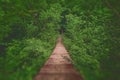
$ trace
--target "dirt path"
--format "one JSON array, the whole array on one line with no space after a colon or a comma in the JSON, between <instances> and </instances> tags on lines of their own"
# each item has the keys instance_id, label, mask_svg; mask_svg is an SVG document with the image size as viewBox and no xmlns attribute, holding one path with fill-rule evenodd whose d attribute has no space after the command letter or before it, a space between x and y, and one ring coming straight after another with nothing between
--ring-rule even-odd
<instances>
[{"instance_id":1,"label":"dirt path","mask_svg":"<svg viewBox=\"0 0 120 80\"><path fill-rule=\"evenodd\" d=\"M60 36L57 41L57 43L55 49L54 49L52 54L48 60L40 71L36 76L34 80L83 80L82 78L73 67L72 62L71 64L71 59L67 51L62 43L62 40Z\"/></svg>"}]
</instances>

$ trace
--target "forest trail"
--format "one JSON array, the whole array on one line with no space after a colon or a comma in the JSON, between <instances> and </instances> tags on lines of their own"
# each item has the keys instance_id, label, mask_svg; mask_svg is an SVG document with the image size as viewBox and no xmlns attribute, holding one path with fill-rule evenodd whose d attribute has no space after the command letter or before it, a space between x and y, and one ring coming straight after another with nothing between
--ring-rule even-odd
<instances>
[{"instance_id":1,"label":"forest trail","mask_svg":"<svg viewBox=\"0 0 120 80\"><path fill-rule=\"evenodd\" d=\"M35 77L34 80L83 80L82 78L77 71L73 68L73 64L71 63L71 59L69 55L62 42L62 40L61 35L57 40L56 46L55 47L52 53L52 54L48 60L43 67L38 73Z\"/></svg>"}]
</instances>

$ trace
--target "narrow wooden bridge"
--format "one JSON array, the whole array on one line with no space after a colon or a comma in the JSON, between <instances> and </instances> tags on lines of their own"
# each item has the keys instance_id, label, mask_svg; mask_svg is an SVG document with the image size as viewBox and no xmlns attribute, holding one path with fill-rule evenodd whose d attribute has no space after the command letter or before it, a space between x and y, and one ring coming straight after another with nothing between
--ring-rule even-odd
<instances>
[{"instance_id":1,"label":"narrow wooden bridge","mask_svg":"<svg viewBox=\"0 0 120 80\"><path fill-rule=\"evenodd\" d=\"M62 42L62 38L60 36L57 40L56 46L53 51L52 54L41 70L40 70L34 79L35 80L83 80L82 76L73 68L73 64L71 63L71 59L69 55Z\"/></svg>"}]
</instances>

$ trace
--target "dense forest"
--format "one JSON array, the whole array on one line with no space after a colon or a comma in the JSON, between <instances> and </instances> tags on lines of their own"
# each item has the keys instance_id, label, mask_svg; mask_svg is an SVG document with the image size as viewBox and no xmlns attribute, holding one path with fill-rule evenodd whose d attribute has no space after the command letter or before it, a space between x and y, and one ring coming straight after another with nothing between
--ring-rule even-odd
<instances>
[{"instance_id":1,"label":"dense forest","mask_svg":"<svg viewBox=\"0 0 120 80\"><path fill-rule=\"evenodd\" d=\"M62 30L64 42L65 45L70 54L73 63L75 68L81 73L85 80L120 80L120 49L119 51L120 45L120 0L0 0L0 80L32 80L38 71L43 65L50 55L55 45L57 37L60 35L60 30Z\"/></svg>"}]
</instances>

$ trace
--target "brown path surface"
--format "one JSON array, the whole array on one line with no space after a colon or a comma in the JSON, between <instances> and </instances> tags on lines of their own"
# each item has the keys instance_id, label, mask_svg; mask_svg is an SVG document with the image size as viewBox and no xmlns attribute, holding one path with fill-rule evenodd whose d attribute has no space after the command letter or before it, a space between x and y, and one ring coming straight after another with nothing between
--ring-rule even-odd
<instances>
[{"instance_id":1,"label":"brown path surface","mask_svg":"<svg viewBox=\"0 0 120 80\"><path fill-rule=\"evenodd\" d=\"M62 40L60 36L57 41L57 43L55 49L54 49L52 54L48 60L40 71L36 76L34 80L83 80L82 78L73 67L72 62L71 64L71 59L67 51L62 43Z\"/></svg>"}]
</instances>

